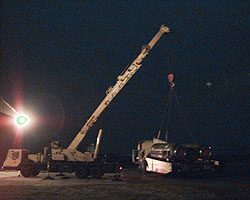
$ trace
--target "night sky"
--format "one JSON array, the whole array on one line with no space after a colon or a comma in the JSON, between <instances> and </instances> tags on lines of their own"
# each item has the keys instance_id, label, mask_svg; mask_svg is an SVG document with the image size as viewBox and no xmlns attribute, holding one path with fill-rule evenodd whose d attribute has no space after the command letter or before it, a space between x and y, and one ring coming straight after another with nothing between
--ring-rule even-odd
<instances>
[{"instance_id":1,"label":"night sky","mask_svg":"<svg viewBox=\"0 0 250 200\"><path fill-rule=\"evenodd\" d=\"M174 73L175 91L196 143L208 144L216 148L249 148L250 140L250 121L249 110L250 106L249 31L249 0L217 1L213 0L205 1L75 1L30 1L11 1L3 0L1 10L1 97L18 110L23 110L32 114L35 120L32 127L28 128L17 134L11 125L4 124L5 114L1 118L1 143L8 147L22 147L38 152L54 140L58 140L66 148L105 96L105 91L116 82L117 77L139 54L142 46L148 44L163 23L171 29L173 33L164 35L144 60L140 69L112 102L95 125L88 132L86 138L80 145L79 149L90 143L94 143L99 128L103 128L101 152L114 152L130 154L140 140L151 139L157 136L169 92L168 73ZM169 142L192 143L193 141L177 103L174 99L170 115ZM19 136L20 144L14 141ZM162 139L166 136L162 133Z\"/></svg>"}]
</instances>

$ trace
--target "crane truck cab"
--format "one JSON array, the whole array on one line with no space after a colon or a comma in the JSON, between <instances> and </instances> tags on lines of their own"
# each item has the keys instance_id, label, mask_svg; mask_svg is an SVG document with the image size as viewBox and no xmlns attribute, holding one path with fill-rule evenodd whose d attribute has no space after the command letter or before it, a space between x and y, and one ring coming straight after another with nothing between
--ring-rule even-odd
<instances>
[{"instance_id":1,"label":"crane truck cab","mask_svg":"<svg viewBox=\"0 0 250 200\"><path fill-rule=\"evenodd\" d=\"M29 150L25 149L9 149L5 160L2 167L2 170L19 170L24 177L26 177L35 176L39 174L41 170L46 168L47 153L48 149L46 146L44 149L44 154L39 153L35 154L31 154Z\"/></svg>"}]
</instances>

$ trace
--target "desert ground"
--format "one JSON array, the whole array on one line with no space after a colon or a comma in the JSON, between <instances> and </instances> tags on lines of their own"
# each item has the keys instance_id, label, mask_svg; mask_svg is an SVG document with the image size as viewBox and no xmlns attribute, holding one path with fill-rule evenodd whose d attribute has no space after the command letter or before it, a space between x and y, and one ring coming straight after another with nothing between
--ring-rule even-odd
<instances>
[{"instance_id":1,"label":"desert ground","mask_svg":"<svg viewBox=\"0 0 250 200\"><path fill-rule=\"evenodd\" d=\"M95 199L120 200L129 199L140 200L151 199L149 200L182 199L194 200L201 199L215 200L224 199L249 199L250 195L250 183L248 175L220 176L221 177L207 176L185 176L170 176L155 174L148 174L144 175L139 173L136 169L125 169L120 173L120 177L118 178L113 174L106 174L100 179L93 179L89 178L85 179L79 179L74 176L74 174L64 174L64 176L59 176L55 173L42 172L37 177L25 178L19 175L17 171L0 171L0 199L7 200L15 200L22 199L37 200L44 199L48 200L53 199L59 200L68 199L80 199L89 200Z\"/></svg>"}]
</instances>

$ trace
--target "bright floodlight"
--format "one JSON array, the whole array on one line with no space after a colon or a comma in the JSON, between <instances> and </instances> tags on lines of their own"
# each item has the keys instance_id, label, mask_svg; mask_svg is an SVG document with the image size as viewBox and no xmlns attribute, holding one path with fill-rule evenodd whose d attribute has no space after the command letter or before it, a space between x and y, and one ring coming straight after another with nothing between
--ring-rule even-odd
<instances>
[{"instance_id":1,"label":"bright floodlight","mask_svg":"<svg viewBox=\"0 0 250 200\"><path fill-rule=\"evenodd\" d=\"M26 125L28 121L28 120L27 116L23 115L18 115L17 117L16 115L15 122L16 124L20 126Z\"/></svg>"}]
</instances>

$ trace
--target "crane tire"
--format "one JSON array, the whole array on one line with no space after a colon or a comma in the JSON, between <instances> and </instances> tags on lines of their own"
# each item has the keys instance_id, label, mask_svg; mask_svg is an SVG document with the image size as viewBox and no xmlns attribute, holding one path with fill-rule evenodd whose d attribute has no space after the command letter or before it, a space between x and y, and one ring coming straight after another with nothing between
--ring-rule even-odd
<instances>
[{"instance_id":1,"label":"crane tire","mask_svg":"<svg viewBox=\"0 0 250 200\"><path fill-rule=\"evenodd\" d=\"M32 176L34 177L38 175L40 173L41 169L39 165L35 163L33 166L32 171Z\"/></svg>"},{"instance_id":2,"label":"crane tire","mask_svg":"<svg viewBox=\"0 0 250 200\"><path fill-rule=\"evenodd\" d=\"M79 166L79 168L78 166L75 170L75 174L76 176L77 177L81 179L87 178L89 174L87 169L84 167Z\"/></svg>"},{"instance_id":3,"label":"crane tire","mask_svg":"<svg viewBox=\"0 0 250 200\"><path fill-rule=\"evenodd\" d=\"M102 177L104 174L102 170L100 168L96 167L93 167L90 169L90 173L92 177L97 179Z\"/></svg>"},{"instance_id":4,"label":"crane tire","mask_svg":"<svg viewBox=\"0 0 250 200\"><path fill-rule=\"evenodd\" d=\"M23 177L29 177L33 175L33 171L35 163L33 163L35 162L29 159L27 159L23 161L21 165L20 171Z\"/></svg>"}]
</instances>

